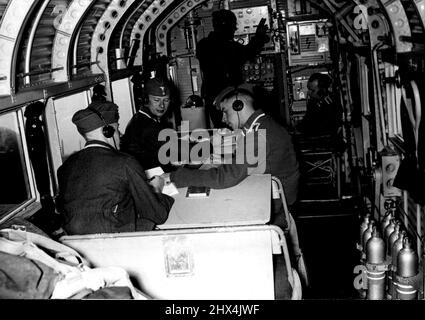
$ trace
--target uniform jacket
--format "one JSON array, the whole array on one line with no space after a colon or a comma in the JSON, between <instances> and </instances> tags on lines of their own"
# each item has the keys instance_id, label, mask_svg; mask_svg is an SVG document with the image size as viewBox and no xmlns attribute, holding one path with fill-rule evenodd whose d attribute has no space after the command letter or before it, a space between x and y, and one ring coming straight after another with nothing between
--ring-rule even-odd
<instances>
[{"instance_id":1,"label":"uniform jacket","mask_svg":"<svg viewBox=\"0 0 425 320\"><path fill-rule=\"evenodd\" d=\"M158 141L158 136L161 130L162 130L168 127L166 125L158 121L145 112L138 111L132 118L126 128L125 133L121 140L121 151L125 152L135 157L140 163L145 170L160 166L166 171L171 171L170 167L165 165L161 165L158 159L158 152L164 142Z\"/></svg>"},{"instance_id":2,"label":"uniform jacket","mask_svg":"<svg viewBox=\"0 0 425 320\"><path fill-rule=\"evenodd\" d=\"M266 137L259 135L258 139L264 139L266 144L265 172L256 171L255 167L262 168L257 164L252 166L246 162L242 164L237 164L234 158L232 164L223 164L218 167L207 170L196 170L185 168L180 168L170 174L171 181L175 182L177 187L194 186L205 186L217 189L227 188L236 185L248 176L248 174L270 174L280 179L283 185L288 204L292 205L297 198L299 178L299 168L291 137L286 130L269 116L265 115L257 120L258 129L266 129ZM244 127L246 129L250 128L256 118L264 112L257 110L248 120ZM255 154L258 154L258 144L255 144Z\"/></svg>"},{"instance_id":3,"label":"uniform jacket","mask_svg":"<svg viewBox=\"0 0 425 320\"><path fill-rule=\"evenodd\" d=\"M305 115L303 119L298 128L301 132L309 136L335 135L342 123L341 119L342 115L341 109L337 105L330 96L326 96L320 100L311 100L307 105L307 110Z\"/></svg>"},{"instance_id":4,"label":"uniform jacket","mask_svg":"<svg viewBox=\"0 0 425 320\"><path fill-rule=\"evenodd\" d=\"M86 148L70 156L58 170L59 194L57 200L58 211L64 214L64 229L70 234L80 234L126 232L152 230L156 224L161 224L165 222L174 200L166 195L153 193L151 186L147 183L145 174L139 163L131 156L117 151L101 141L91 141L86 144Z\"/></svg>"}]
</instances>

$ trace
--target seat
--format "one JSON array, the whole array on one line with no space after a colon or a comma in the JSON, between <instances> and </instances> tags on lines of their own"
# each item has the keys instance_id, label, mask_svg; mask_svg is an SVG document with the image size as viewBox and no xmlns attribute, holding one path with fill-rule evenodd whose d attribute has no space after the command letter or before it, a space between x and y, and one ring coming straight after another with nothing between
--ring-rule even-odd
<instances>
[{"instance_id":1,"label":"seat","mask_svg":"<svg viewBox=\"0 0 425 320\"><path fill-rule=\"evenodd\" d=\"M279 227L272 225L254 225L250 226L241 226L210 228L180 229L112 234L78 235L61 237L60 241L78 252L94 267L120 267L127 271L134 282L135 287L154 299L225 300L264 300L276 299L275 284L275 272L273 268L273 256L282 257L282 267L287 270L287 280L292 289L287 299L296 300L301 299L302 289L297 272L292 268L285 236Z\"/></svg>"},{"instance_id":2,"label":"seat","mask_svg":"<svg viewBox=\"0 0 425 320\"><path fill-rule=\"evenodd\" d=\"M300 247L299 242L298 233L295 221L292 215L289 210L287 203L286 198L282 184L280 180L276 177L272 177L272 199L281 201L285 217L286 225L283 230L285 235L288 239L288 246L289 252L291 257L294 262L295 267L304 285L307 287L309 286L309 280L307 270L304 259L302 251Z\"/></svg>"}]
</instances>

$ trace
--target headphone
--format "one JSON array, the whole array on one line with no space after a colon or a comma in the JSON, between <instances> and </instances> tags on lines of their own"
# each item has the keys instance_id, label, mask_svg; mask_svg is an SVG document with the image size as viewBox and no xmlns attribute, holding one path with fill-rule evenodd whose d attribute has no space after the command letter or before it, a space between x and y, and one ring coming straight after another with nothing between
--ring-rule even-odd
<instances>
[{"instance_id":1,"label":"headphone","mask_svg":"<svg viewBox=\"0 0 425 320\"><path fill-rule=\"evenodd\" d=\"M233 110L237 112L241 112L244 107L244 102L238 98L239 92L240 91L236 88L235 90L236 98L233 102L232 105Z\"/></svg>"},{"instance_id":2,"label":"headphone","mask_svg":"<svg viewBox=\"0 0 425 320\"><path fill-rule=\"evenodd\" d=\"M88 109L94 113L103 121L104 125L102 129L102 131L103 135L107 138L111 138L113 137L115 132L115 128L110 125L107 124L104 118L101 113L97 110L91 107L86 108Z\"/></svg>"},{"instance_id":3,"label":"headphone","mask_svg":"<svg viewBox=\"0 0 425 320\"><path fill-rule=\"evenodd\" d=\"M234 96L237 98L233 101L232 106L233 110L237 112L239 112L243 110L244 106L245 106L243 101L238 98L239 94L242 93L247 95L251 97L252 98L254 98L253 93L250 91L244 88L235 87L234 91L233 91L228 95L221 100L223 100L228 97Z\"/></svg>"}]
</instances>

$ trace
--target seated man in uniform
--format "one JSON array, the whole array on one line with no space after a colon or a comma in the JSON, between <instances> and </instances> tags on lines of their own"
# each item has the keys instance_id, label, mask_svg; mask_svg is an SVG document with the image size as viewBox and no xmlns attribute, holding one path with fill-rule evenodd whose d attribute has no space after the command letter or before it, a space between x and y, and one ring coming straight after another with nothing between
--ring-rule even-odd
<instances>
[{"instance_id":1,"label":"seated man in uniform","mask_svg":"<svg viewBox=\"0 0 425 320\"><path fill-rule=\"evenodd\" d=\"M260 109L254 110L254 99L252 89L247 85L242 85L238 87L229 87L225 89L217 96L216 104L223 113L223 122L240 134L237 139L235 156L231 159L231 163L225 163L209 169L202 170L198 169L180 168L173 172L164 175L165 180L175 183L177 187L196 186L202 186L217 189L229 188L238 184L250 174L270 174L280 179L285 190L288 206L294 205L297 197L299 176L298 163L290 135L285 128L280 125ZM280 299L289 299L291 289L286 281L287 273L282 256L278 256L273 258L276 270L275 287ZM285 228L287 224L281 202L272 202L272 214L270 223ZM247 155L243 157L242 162L238 158L238 149L246 151ZM253 164L248 153L258 155L258 162Z\"/></svg>"},{"instance_id":2,"label":"seated man in uniform","mask_svg":"<svg viewBox=\"0 0 425 320\"><path fill-rule=\"evenodd\" d=\"M110 102L94 102L86 108L75 113L72 119L79 132L86 140L85 148L70 156L58 170L59 194L57 198L58 211L64 216L64 224L63 229L69 234L85 234L142 231L153 230L155 225L165 223L174 200L160 193L164 184L162 178L156 177L148 184L144 171L136 159L117 150L119 143L118 118L118 106Z\"/></svg>"},{"instance_id":3,"label":"seated man in uniform","mask_svg":"<svg viewBox=\"0 0 425 320\"><path fill-rule=\"evenodd\" d=\"M331 80L329 76L321 73L315 73L310 76L307 86L308 87L307 100L307 111L302 121L297 128L301 133L307 136L330 136L334 137L337 133L341 125L341 111L332 99L330 94Z\"/></svg>"},{"instance_id":4,"label":"seated man in uniform","mask_svg":"<svg viewBox=\"0 0 425 320\"><path fill-rule=\"evenodd\" d=\"M292 206L295 202L297 197L299 176L298 163L290 135L286 129L273 120L270 116L265 114L261 109L255 110L253 93L249 85L242 85L238 87L229 87L225 89L217 96L216 103L223 113L223 121L234 130L239 130L241 138L237 139L236 150L248 150L248 146L241 146L249 141L249 135L254 135L253 155L258 155L258 162L253 164L248 157L243 157L242 161L238 161L237 157L231 158L231 163L223 164L207 170L200 170L185 168L180 168L163 177L175 183L177 187L196 186L203 186L218 189L228 188L236 185L246 178L249 174L270 174L280 179L285 190L288 205Z\"/></svg>"},{"instance_id":5,"label":"seated man in uniform","mask_svg":"<svg viewBox=\"0 0 425 320\"><path fill-rule=\"evenodd\" d=\"M161 131L168 127L162 120L168 109L170 104L170 86L168 82L159 78L152 78L145 82L142 103L139 110L132 118L126 128L125 133L121 139L121 151L122 151L134 156L140 163L145 170L161 166L165 172L172 170L171 166L163 165L158 161L158 152L164 142L158 141L158 136Z\"/></svg>"}]
</instances>

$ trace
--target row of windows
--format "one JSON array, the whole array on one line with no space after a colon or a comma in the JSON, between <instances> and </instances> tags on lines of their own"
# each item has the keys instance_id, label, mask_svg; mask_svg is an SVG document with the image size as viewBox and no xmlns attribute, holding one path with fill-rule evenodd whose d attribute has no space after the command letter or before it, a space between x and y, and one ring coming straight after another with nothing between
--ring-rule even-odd
<instances>
[{"instance_id":1,"label":"row of windows","mask_svg":"<svg viewBox=\"0 0 425 320\"><path fill-rule=\"evenodd\" d=\"M19 110L0 114L0 223L21 210L29 207L39 201L34 176L30 162L25 135L25 119L24 114L25 108ZM56 193L57 185L55 173L61 164L73 153L83 148L85 142L83 138L78 132L71 120L75 112L88 106L91 101L91 91L87 90L73 95L48 100L45 109L45 117L46 129L45 134L48 147L52 185L52 194ZM112 88L115 102L120 108L120 127L124 129L134 113L131 83L128 78L113 82Z\"/></svg>"}]
</instances>

